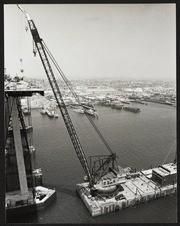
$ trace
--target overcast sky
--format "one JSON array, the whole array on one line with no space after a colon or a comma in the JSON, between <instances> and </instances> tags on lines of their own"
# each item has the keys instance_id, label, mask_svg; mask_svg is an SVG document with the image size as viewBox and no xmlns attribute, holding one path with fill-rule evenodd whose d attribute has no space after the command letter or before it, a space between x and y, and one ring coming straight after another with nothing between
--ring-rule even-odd
<instances>
[{"instance_id":1,"label":"overcast sky","mask_svg":"<svg viewBox=\"0 0 180 226\"><path fill-rule=\"evenodd\" d=\"M50 49L56 60L66 76L70 79L89 78L103 78L122 79L126 78L139 79L176 79L176 12L175 4L90 4L72 4L68 5L56 4L42 4L32 5L25 4L21 7L28 12L34 20L40 35ZM33 51L32 38L29 29L26 33L25 27L27 22L22 12L18 9L16 5L4 5L5 53L5 66L8 73L13 76L17 75L21 76L41 78L46 78L44 70L38 54L34 58ZM24 73L19 72L21 68L24 69ZM19 58L23 59L22 64Z\"/></svg>"}]
</instances>

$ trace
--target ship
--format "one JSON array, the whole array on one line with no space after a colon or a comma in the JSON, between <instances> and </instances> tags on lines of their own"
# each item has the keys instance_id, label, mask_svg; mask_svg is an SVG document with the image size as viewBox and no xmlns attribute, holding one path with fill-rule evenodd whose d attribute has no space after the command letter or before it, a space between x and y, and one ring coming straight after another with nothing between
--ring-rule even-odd
<instances>
[{"instance_id":1,"label":"ship","mask_svg":"<svg viewBox=\"0 0 180 226\"><path fill-rule=\"evenodd\" d=\"M86 114L96 117L98 117L98 114L95 109L87 106L85 106L81 107L73 108L73 111L81 114Z\"/></svg>"},{"instance_id":2,"label":"ship","mask_svg":"<svg viewBox=\"0 0 180 226\"><path fill-rule=\"evenodd\" d=\"M54 116L53 112L49 109L46 109L46 111L47 115L51 118L55 117Z\"/></svg>"},{"instance_id":3,"label":"ship","mask_svg":"<svg viewBox=\"0 0 180 226\"><path fill-rule=\"evenodd\" d=\"M118 104L111 104L111 108L122 110L124 105Z\"/></svg>"},{"instance_id":4,"label":"ship","mask_svg":"<svg viewBox=\"0 0 180 226\"><path fill-rule=\"evenodd\" d=\"M130 112L139 113L140 111L140 109L139 108L127 107L123 107L123 110L130 111Z\"/></svg>"},{"instance_id":5,"label":"ship","mask_svg":"<svg viewBox=\"0 0 180 226\"><path fill-rule=\"evenodd\" d=\"M73 108L73 111L81 114L84 114L84 110L81 108Z\"/></svg>"},{"instance_id":6,"label":"ship","mask_svg":"<svg viewBox=\"0 0 180 226\"><path fill-rule=\"evenodd\" d=\"M54 110L50 111L53 113L54 117L54 118L58 118L59 116L57 112L56 114L56 110L54 106Z\"/></svg>"},{"instance_id":7,"label":"ship","mask_svg":"<svg viewBox=\"0 0 180 226\"><path fill-rule=\"evenodd\" d=\"M40 113L44 115L47 114L47 109L46 111L43 107L40 111Z\"/></svg>"},{"instance_id":8,"label":"ship","mask_svg":"<svg viewBox=\"0 0 180 226\"><path fill-rule=\"evenodd\" d=\"M93 109L87 109L86 108L85 113L95 117L98 117L98 113Z\"/></svg>"},{"instance_id":9,"label":"ship","mask_svg":"<svg viewBox=\"0 0 180 226\"><path fill-rule=\"evenodd\" d=\"M54 112L54 118L58 118L60 116L58 114Z\"/></svg>"},{"instance_id":10,"label":"ship","mask_svg":"<svg viewBox=\"0 0 180 226\"><path fill-rule=\"evenodd\" d=\"M130 104L130 100L126 99L121 99L120 102L124 104Z\"/></svg>"}]
</instances>

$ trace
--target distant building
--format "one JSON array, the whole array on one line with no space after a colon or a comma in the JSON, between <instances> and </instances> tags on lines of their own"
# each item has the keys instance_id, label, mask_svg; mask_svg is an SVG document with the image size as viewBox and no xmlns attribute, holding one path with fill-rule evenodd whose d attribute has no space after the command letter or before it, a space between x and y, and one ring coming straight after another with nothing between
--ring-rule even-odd
<instances>
[{"instance_id":1,"label":"distant building","mask_svg":"<svg viewBox=\"0 0 180 226\"><path fill-rule=\"evenodd\" d=\"M113 94L117 91L113 88L107 87L88 87L86 90L87 93L98 95L101 94Z\"/></svg>"}]
</instances>

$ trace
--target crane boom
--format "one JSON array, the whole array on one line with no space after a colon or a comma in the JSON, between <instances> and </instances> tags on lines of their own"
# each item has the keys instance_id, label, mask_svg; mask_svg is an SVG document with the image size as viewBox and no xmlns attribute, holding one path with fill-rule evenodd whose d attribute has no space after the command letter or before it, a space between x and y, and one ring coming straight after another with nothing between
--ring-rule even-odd
<instances>
[{"instance_id":1,"label":"crane boom","mask_svg":"<svg viewBox=\"0 0 180 226\"><path fill-rule=\"evenodd\" d=\"M90 116L86 113L87 109L84 109L85 114L101 140L104 144L111 154L107 157L98 156L98 161L96 156L90 156L90 167L89 165L82 147L70 117L63 99L62 94L60 90L53 72L49 59L50 59L63 79L78 103L82 108L84 108L79 99L79 98L73 89L70 83L67 79L62 71L51 53L45 43L41 38L36 27L34 22L31 18L29 14L25 11L18 5L17 5L20 10L24 13L27 19L28 23L35 45L37 49L46 74L59 108L68 132L73 145L79 160L83 168L91 187L97 183L101 178L102 176L106 174L108 169L112 168L113 169L118 170L114 163L116 160L116 154L112 151L110 146L108 144ZM94 164L91 164L93 159L94 159ZM109 165L112 164L112 166Z\"/></svg>"},{"instance_id":2,"label":"crane boom","mask_svg":"<svg viewBox=\"0 0 180 226\"><path fill-rule=\"evenodd\" d=\"M56 100L61 113L64 121L71 140L79 160L83 168L85 173L87 176L90 183L91 184L93 184L93 178L90 172L90 169L85 155L83 149L81 145L75 129L72 122L68 112L65 104L60 90L55 77L51 66L46 53L43 42L39 35L38 31L34 23L29 14L25 11L18 5L18 7L25 15L28 21L29 27L35 44L39 54L42 63L48 79L49 83L51 87Z\"/></svg>"}]
</instances>

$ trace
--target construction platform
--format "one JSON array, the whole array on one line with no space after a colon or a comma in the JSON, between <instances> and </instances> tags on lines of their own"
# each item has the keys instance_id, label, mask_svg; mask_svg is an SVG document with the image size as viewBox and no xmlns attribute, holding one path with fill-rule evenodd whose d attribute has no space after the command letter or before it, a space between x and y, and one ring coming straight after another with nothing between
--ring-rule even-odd
<instances>
[{"instance_id":1,"label":"construction platform","mask_svg":"<svg viewBox=\"0 0 180 226\"><path fill-rule=\"evenodd\" d=\"M128 207L134 206L140 203L143 203L164 196L170 195L176 192L177 188L176 175L177 177L177 165L173 163L169 163L158 167L157 168L140 171L132 173L128 173L126 172L118 174L116 178L109 174L103 179L103 183L107 185L104 188L104 194L101 190L94 198L89 187L89 182L82 183L76 185L77 191L90 213L92 217L104 214L122 209ZM113 184L114 181L117 184ZM109 193L105 192L109 190Z\"/></svg>"},{"instance_id":2,"label":"construction platform","mask_svg":"<svg viewBox=\"0 0 180 226\"><path fill-rule=\"evenodd\" d=\"M43 96L44 96L44 90L42 89L34 89L30 88L32 89L27 90L29 89L22 90L24 89L7 90L5 90L5 94L9 96L16 97L23 97L32 96L34 94L38 93Z\"/></svg>"},{"instance_id":3,"label":"construction platform","mask_svg":"<svg viewBox=\"0 0 180 226\"><path fill-rule=\"evenodd\" d=\"M40 186L36 186L38 187L35 187L35 198L33 198L33 193L32 189L30 189L28 190L28 194L25 195L27 196L21 194L20 191L7 192L6 195L5 205L6 207L6 213L7 217L20 214L20 215L32 212L37 212L43 210L54 200L56 196L56 192L55 189L51 189Z\"/></svg>"}]
</instances>

